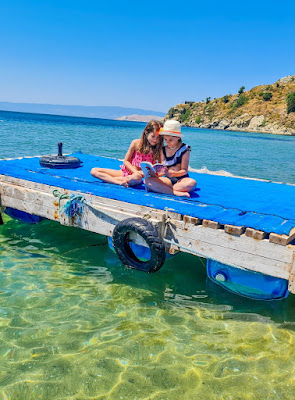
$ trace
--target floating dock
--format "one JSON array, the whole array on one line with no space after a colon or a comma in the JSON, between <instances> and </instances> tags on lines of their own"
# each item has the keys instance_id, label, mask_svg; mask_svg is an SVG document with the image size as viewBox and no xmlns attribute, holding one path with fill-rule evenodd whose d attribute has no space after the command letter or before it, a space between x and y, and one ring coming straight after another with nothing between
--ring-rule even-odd
<instances>
[{"instance_id":1,"label":"floating dock","mask_svg":"<svg viewBox=\"0 0 295 400\"><path fill-rule=\"evenodd\" d=\"M247 271L285 280L289 292L295 293L295 186L245 178L196 173L189 173L197 182L197 187L190 199L147 192L143 185L129 188L104 183L91 176L90 171L92 167L118 168L122 162L114 159L78 153L72 155L78 157L83 161L83 166L76 169L61 170L41 168L38 157L4 160L0 160L0 190L1 206L58 222L64 225L73 226L111 237L116 224L128 218L138 217L149 221L156 227L165 244L167 253L173 254L179 251L190 253L239 270ZM61 209L71 195L83 196L84 205L83 212L79 218L68 217Z\"/></svg>"}]
</instances>

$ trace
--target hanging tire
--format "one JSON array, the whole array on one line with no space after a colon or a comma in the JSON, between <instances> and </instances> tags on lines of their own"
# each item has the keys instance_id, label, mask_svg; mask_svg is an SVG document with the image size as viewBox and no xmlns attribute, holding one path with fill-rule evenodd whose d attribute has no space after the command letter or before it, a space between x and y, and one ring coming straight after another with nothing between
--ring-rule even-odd
<instances>
[{"instance_id":1,"label":"hanging tire","mask_svg":"<svg viewBox=\"0 0 295 400\"><path fill-rule=\"evenodd\" d=\"M155 272L161 268L165 260L166 255L165 250L164 243L157 230L151 223L144 219L140 218L129 218L120 222L115 226L112 237L114 249L118 257L123 264L128 267L150 273ZM148 246L151 254L150 258L146 261L143 261L138 258L130 246L129 235L132 233L136 233L142 237Z\"/></svg>"}]
</instances>

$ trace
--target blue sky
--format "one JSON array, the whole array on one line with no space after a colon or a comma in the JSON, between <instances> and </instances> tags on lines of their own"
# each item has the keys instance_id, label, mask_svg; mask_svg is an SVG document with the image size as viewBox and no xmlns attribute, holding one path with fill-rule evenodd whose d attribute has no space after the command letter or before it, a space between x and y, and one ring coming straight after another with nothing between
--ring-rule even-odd
<instances>
[{"instance_id":1,"label":"blue sky","mask_svg":"<svg viewBox=\"0 0 295 400\"><path fill-rule=\"evenodd\" d=\"M107 105L146 108L165 112L172 106L185 100L197 101L209 97L218 97L228 93L235 93L242 84L248 89L258 84L271 83L284 76L295 73L295 1L213 1L139 1L41 0L11 0L0 4L0 101L87 105Z\"/></svg>"}]
</instances>

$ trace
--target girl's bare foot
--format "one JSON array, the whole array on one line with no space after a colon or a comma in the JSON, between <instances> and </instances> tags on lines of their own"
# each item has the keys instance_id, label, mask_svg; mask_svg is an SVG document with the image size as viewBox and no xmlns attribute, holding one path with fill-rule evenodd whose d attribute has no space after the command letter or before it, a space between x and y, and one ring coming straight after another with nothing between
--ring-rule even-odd
<instances>
[{"instance_id":1,"label":"girl's bare foot","mask_svg":"<svg viewBox=\"0 0 295 400\"><path fill-rule=\"evenodd\" d=\"M173 194L176 196L182 197L186 197L190 198L190 194L187 192L183 192L175 190L173 190Z\"/></svg>"},{"instance_id":2,"label":"girl's bare foot","mask_svg":"<svg viewBox=\"0 0 295 400\"><path fill-rule=\"evenodd\" d=\"M140 175L138 174L133 174L126 177L126 178L128 185L129 186L133 186L141 183L142 181L142 179Z\"/></svg>"},{"instance_id":3,"label":"girl's bare foot","mask_svg":"<svg viewBox=\"0 0 295 400\"><path fill-rule=\"evenodd\" d=\"M128 187L129 187L128 179L126 178L122 180L120 184L122 186L127 188Z\"/></svg>"}]
</instances>

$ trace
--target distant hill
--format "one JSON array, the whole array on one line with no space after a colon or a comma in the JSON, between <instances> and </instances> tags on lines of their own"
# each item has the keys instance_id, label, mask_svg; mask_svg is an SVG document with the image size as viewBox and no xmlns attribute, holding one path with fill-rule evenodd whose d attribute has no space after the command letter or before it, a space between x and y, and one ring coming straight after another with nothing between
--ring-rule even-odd
<instances>
[{"instance_id":1,"label":"distant hill","mask_svg":"<svg viewBox=\"0 0 295 400\"><path fill-rule=\"evenodd\" d=\"M108 119L118 119L121 117L135 114L140 115L151 115L160 117L164 117L165 113L151 110L132 108L105 106L85 106L44 104L32 103L22 103L0 102L0 110L5 111L13 111L18 112L47 114L60 115L84 117Z\"/></svg>"},{"instance_id":2,"label":"distant hill","mask_svg":"<svg viewBox=\"0 0 295 400\"><path fill-rule=\"evenodd\" d=\"M119 119L117 120L128 121L146 122L148 122L154 119L157 120L161 120L164 118L159 116L153 115L143 115L133 114L131 115L126 115L116 119Z\"/></svg>"},{"instance_id":3,"label":"distant hill","mask_svg":"<svg viewBox=\"0 0 295 400\"><path fill-rule=\"evenodd\" d=\"M238 131L258 132L291 135L295 135L295 77L291 75L280 79L273 84L257 86L245 92L243 87L240 88L239 93L233 95L229 94L219 98L214 99L208 98L204 101L198 102L186 102L171 108L164 119L172 118L180 121L183 125L196 127Z\"/></svg>"}]
</instances>

